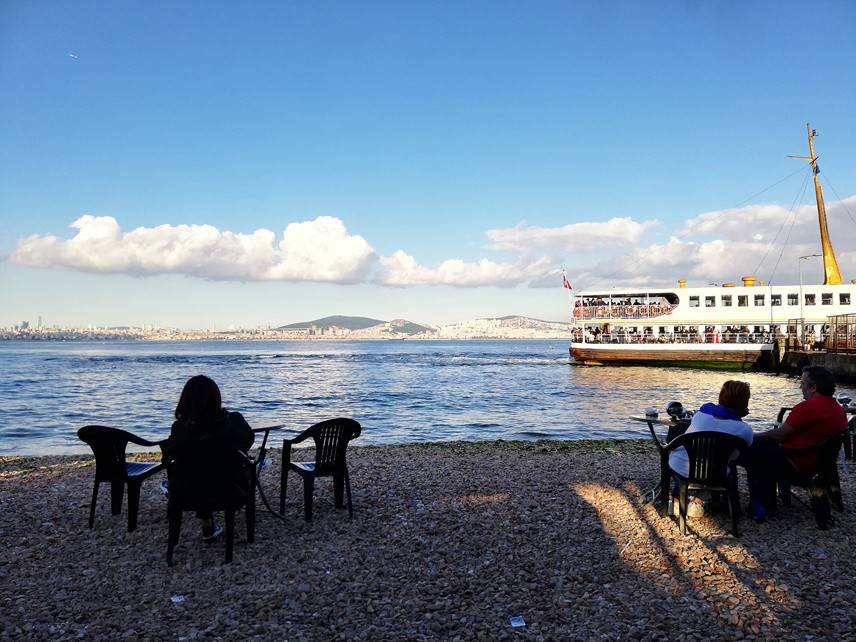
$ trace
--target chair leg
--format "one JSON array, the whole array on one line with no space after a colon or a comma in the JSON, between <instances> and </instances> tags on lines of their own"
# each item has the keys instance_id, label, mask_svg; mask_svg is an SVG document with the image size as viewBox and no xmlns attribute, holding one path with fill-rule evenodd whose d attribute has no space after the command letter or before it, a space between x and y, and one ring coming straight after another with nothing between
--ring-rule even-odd
<instances>
[{"instance_id":1,"label":"chair leg","mask_svg":"<svg viewBox=\"0 0 856 642\"><path fill-rule=\"evenodd\" d=\"M353 519L353 512L352 503L351 488L349 475L346 471L344 478L346 492L347 498L347 502L349 514L349 519Z\"/></svg>"},{"instance_id":2,"label":"chair leg","mask_svg":"<svg viewBox=\"0 0 856 642\"><path fill-rule=\"evenodd\" d=\"M167 562L171 567L173 564L173 558L174 548L179 539L181 529L182 511L168 511L168 519L169 523L168 530L168 539Z\"/></svg>"},{"instance_id":3,"label":"chair leg","mask_svg":"<svg viewBox=\"0 0 856 642\"><path fill-rule=\"evenodd\" d=\"M679 482L679 521L680 531L682 536L686 536L686 526L688 485Z\"/></svg>"},{"instance_id":4,"label":"chair leg","mask_svg":"<svg viewBox=\"0 0 856 642\"><path fill-rule=\"evenodd\" d=\"M251 494L247 501L245 509L245 516L247 524L247 542L250 543L254 542L255 534L256 503L255 498L255 484L253 484Z\"/></svg>"},{"instance_id":5,"label":"chair leg","mask_svg":"<svg viewBox=\"0 0 856 642\"><path fill-rule=\"evenodd\" d=\"M670 494L669 481L670 483L670 476L666 474L661 475L660 504L659 513L660 511L660 517L668 517L668 505Z\"/></svg>"},{"instance_id":6,"label":"chair leg","mask_svg":"<svg viewBox=\"0 0 856 642\"><path fill-rule=\"evenodd\" d=\"M828 529L831 515L829 498L826 486L822 483L814 483L809 486L808 490L811 507L816 519L819 530L824 530Z\"/></svg>"},{"instance_id":7,"label":"chair leg","mask_svg":"<svg viewBox=\"0 0 856 642\"><path fill-rule=\"evenodd\" d=\"M314 475L304 475L304 516L306 522L311 522L312 518L312 507L314 488Z\"/></svg>"},{"instance_id":8,"label":"chair leg","mask_svg":"<svg viewBox=\"0 0 856 642\"><path fill-rule=\"evenodd\" d=\"M287 483L288 473L289 471L286 465L283 463L281 474L280 493L279 511L280 515L285 515L285 506Z\"/></svg>"},{"instance_id":9,"label":"chair leg","mask_svg":"<svg viewBox=\"0 0 856 642\"><path fill-rule=\"evenodd\" d=\"M738 526L739 510L739 497L738 484L736 470L733 470L729 478L729 486L726 494L727 498L728 506L732 524L732 533L735 538L739 536Z\"/></svg>"},{"instance_id":10,"label":"chair leg","mask_svg":"<svg viewBox=\"0 0 856 642\"><path fill-rule=\"evenodd\" d=\"M226 525L225 532L226 542L225 563L231 563L233 558L234 533L235 521L235 511L233 508L225 509L225 521Z\"/></svg>"},{"instance_id":11,"label":"chair leg","mask_svg":"<svg viewBox=\"0 0 856 642\"><path fill-rule=\"evenodd\" d=\"M133 532L137 526L137 522L141 489L141 482L137 481L133 481L129 479L127 486L128 486L128 531Z\"/></svg>"},{"instance_id":12,"label":"chair leg","mask_svg":"<svg viewBox=\"0 0 856 642\"><path fill-rule=\"evenodd\" d=\"M334 475L333 481L334 483L334 504L336 508L344 508L344 475Z\"/></svg>"},{"instance_id":13,"label":"chair leg","mask_svg":"<svg viewBox=\"0 0 856 642\"><path fill-rule=\"evenodd\" d=\"M791 485L786 482L778 482L778 493L784 507L791 507ZM775 493L773 496L773 501L775 501Z\"/></svg>"},{"instance_id":14,"label":"chair leg","mask_svg":"<svg viewBox=\"0 0 856 642\"><path fill-rule=\"evenodd\" d=\"M120 514L123 501L124 487L124 482L111 482L111 511L112 515L116 515Z\"/></svg>"},{"instance_id":15,"label":"chair leg","mask_svg":"<svg viewBox=\"0 0 856 642\"><path fill-rule=\"evenodd\" d=\"M843 512L844 508L842 495L840 485L840 479L838 469L837 462L833 462L829 474L829 497L832 503L838 512Z\"/></svg>"},{"instance_id":16,"label":"chair leg","mask_svg":"<svg viewBox=\"0 0 856 642\"><path fill-rule=\"evenodd\" d=\"M99 482L95 481L94 483L91 503L90 507L89 520L89 524L88 522L89 529L92 529L93 527L95 512L97 501L99 486Z\"/></svg>"}]
</instances>

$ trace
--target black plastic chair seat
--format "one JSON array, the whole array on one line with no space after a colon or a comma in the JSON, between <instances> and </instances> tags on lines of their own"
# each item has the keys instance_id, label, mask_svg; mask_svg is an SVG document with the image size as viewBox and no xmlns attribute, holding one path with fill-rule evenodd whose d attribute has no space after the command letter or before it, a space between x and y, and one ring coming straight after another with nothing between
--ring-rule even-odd
<instances>
[{"instance_id":1,"label":"black plastic chair seat","mask_svg":"<svg viewBox=\"0 0 856 642\"><path fill-rule=\"evenodd\" d=\"M353 419L339 418L318 423L309 428L293 439L284 439L283 446L280 498L280 514L284 516L288 473L293 470L302 477L304 484L304 513L305 521L310 522L312 518L312 506L314 490L314 481L316 477L334 477L334 503L337 508L344 508L344 496L346 492L349 517L353 519L353 513L350 480L346 460L346 450L349 442L361 435L361 425ZM291 462L291 446L305 440L311 437L315 441L316 462Z\"/></svg>"},{"instance_id":2,"label":"black plastic chair seat","mask_svg":"<svg viewBox=\"0 0 856 642\"><path fill-rule=\"evenodd\" d=\"M99 487L99 483L111 483L111 511L114 516L120 514L122 505L125 485L128 490L128 532L136 530L141 483L164 468L164 463L126 462L126 449L128 443L149 447L162 446L164 442L155 442L142 438L123 430L101 426L89 425L78 430L78 437L90 446L96 459L96 469L88 523L90 530L93 526Z\"/></svg>"},{"instance_id":3,"label":"black plastic chair seat","mask_svg":"<svg viewBox=\"0 0 856 642\"><path fill-rule=\"evenodd\" d=\"M159 470L164 467L162 463L126 462L126 473L128 477L134 477L144 475L151 472L156 468Z\"/></svg>"}]
</instances>

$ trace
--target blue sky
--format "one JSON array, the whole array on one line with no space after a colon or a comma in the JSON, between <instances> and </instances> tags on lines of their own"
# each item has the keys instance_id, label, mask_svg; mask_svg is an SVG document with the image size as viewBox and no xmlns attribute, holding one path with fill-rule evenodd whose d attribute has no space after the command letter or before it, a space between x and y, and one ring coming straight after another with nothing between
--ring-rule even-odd
<instances>
[{"instance_id":1,"label":"blue sky","mask_svg":"<svg viewBox=\"0 0 856 642\"><path fill-rule=\"evenodd\" d=\"M801 193L807 165L784 155L807 155L805 123L813 125L836 250L846 279L856 277L851 215L856 215L856 99L853 80L856 6L850 3L495 2L205 2L1 2L0 15L0 285L4 294L0 326L42 317L47 324L276 325L338 313L441 323L512 313L557 320L568 318L568 303L557 272L563 265L576 288L607 281L661 284L735 281L749 273L783 283L796 278L796 256L817 251L812 189ZM795 221L778 267L757 264L784 221Z\"/></svg>"}]
</instances>

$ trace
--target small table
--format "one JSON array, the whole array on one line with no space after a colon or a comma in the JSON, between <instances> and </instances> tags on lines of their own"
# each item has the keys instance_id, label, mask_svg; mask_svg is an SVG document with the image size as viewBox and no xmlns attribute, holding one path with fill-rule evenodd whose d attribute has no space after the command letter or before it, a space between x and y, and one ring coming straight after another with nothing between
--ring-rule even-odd
<instances>
[{"instance_id":1,"label":"small table","mask_svg":"<svg viewBox=\"0 0 856 642\"><path fill-rule=\"evenodd\" d=\"M664 445L685 432L690 425L690 419L680 419L676 420L672 417L662 418L645 415L633 415L628 418L634 421L642 422L647 424L656 447L662 459L664 452ZM645 506L656 503L661 498L661 486L659 483L646 494L651 494L652 498L646 502ZM665 444L657 434L654 426L655 424L663 426L668 426L668 431Z\"/></svg>"}]
</instances>

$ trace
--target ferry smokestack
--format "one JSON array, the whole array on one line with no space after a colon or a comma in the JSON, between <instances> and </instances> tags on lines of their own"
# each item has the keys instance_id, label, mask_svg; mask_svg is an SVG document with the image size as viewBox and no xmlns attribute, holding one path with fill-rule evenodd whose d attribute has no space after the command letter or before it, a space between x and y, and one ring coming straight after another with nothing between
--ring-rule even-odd
<instances>
[{"instance_id":1,"label":"ferry smokestack","mask_svg":"<svg viewBox=\"0 0 856 642\"><path fill-rule=\"evenodd\" d=\"M742 280L744 287L753 287L755 286L756 278L755 276L744 276L746 277L742 277Z\"/></svg>"},{"instance_id":2,"label":"ferry smokestack","mask_svg":"<svg viewBox=\"0 0 856 642\"><path fill-rule=\"evenodd\" d=\"M680 288L685 288L686 286L686 280L682 279L679 279L678 282Z\"/></svg>"}]
</instances>

